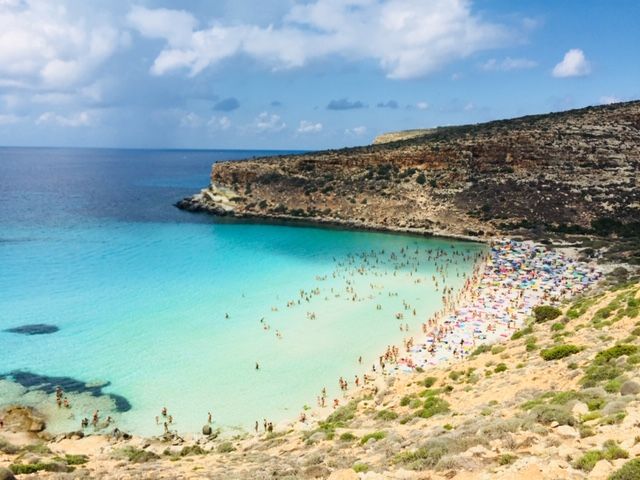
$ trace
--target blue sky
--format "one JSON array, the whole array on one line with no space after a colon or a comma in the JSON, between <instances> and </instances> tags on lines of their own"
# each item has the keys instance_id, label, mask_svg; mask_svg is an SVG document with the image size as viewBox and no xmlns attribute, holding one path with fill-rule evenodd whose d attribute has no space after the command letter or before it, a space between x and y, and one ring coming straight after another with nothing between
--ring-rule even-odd
<instances>
[{"instance_id":1,"label":"blue sky","mask_svg":"<svg viewBox=\"0 0 640 480\"><path fill-rule=\"evenodd\" d=\"M369 143L378 133L393 130L468 123L640 98L640 2L633 0L520 0L276 0L160 1L0 0L0 145L168 148L239 148L310 149L341 147Z\"/></svg>"}]
</instances>

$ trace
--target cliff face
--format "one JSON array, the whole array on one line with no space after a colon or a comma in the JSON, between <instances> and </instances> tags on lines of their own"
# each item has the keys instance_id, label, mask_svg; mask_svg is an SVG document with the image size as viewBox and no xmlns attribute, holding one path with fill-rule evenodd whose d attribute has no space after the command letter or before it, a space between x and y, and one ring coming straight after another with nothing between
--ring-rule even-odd
<instances>
[{"instance_id":1,"label":"cliff face","mask_svg":"<svg viewBox=\"0 0 640 480\"><path fill-rule=\"evenodd\" d=\"M640 101L465 126L431 129L425 134L399 141L355 148L214 164L211 178L212 185L197 195L178 203L181 208L234 216L302 220L370 228L475 237L485 237L521 228L528 230L541 229L579 232L637 230L640 219Z\"/></svg>"}]
</instances>

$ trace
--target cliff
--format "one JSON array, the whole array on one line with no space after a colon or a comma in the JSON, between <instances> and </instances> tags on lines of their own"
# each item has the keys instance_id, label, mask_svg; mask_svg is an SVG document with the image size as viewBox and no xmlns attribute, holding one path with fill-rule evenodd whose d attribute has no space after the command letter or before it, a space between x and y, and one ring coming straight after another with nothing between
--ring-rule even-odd
<instances>
[{"instance_id":1,"label":"cliff","mask_svg":"<svg viewBox=\"0 0 640 480\"><path fill-rule=\"evenodd\" d=\"M363 147L218 163L213 166L210 188L177 204L181 208L239 217L291 220L338 224L354 227L480 238L509 233L529 236L534 233L557 232L637 237L640 225L640 101L623 103L478 124L409 132L406 139ZM401 133L392 134L387 140L403 137Z\"/></svg>"}]
</instances>

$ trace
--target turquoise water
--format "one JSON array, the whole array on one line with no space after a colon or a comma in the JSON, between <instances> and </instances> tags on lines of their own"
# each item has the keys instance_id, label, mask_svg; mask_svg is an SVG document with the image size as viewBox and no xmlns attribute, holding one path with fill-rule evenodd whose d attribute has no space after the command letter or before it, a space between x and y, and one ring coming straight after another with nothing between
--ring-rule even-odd
<instances>
[{"instance_id":1,"label":"turquoise water","mask_svg":"<svg viewBox=\"0 0 640 480\"><path fill-rule=\"evenodd\" d=\"M71 377L90 384L110 382L103 392L123 396L132 408L118 413L109 402L96 403L104 414L112 414L120 428L142 434L162 433L154 419L166 405L180 432L198 431L211 410L217 425L250 429L262 417L277 421L297 416L305 404L314 406L321 388L327 387L331 398L337 395L337 379L363 373L391 343L399 344L404 336L418 335L420 323L441 307L442 292L434 288L435 263L429 260L428 249L478 253L480 245L404 236L310 228L213 222L211 218L179 211L170 204L206 184L211 163L217 159L247 157L255 152L176 152L14 149L0 149L0 192L4 195L0 210L0 330L26 324L47 323L61 328L55 334L27 336L0 331L0 374L20 370L53 377ZM77 428L81 417L90 416L95 405L82 396L72 399L72 407L52 428ZM51 397L30 395L5 383L0 386L0 402L51 403ZM474 265L458 256L446 273L447 285L459 288ZM394 313L403 311L411 332L401 332ZM417 313L403 309L403 301L410 303ZM365 261L360 255L376 252Z\"/></svg>"}]
</instances>

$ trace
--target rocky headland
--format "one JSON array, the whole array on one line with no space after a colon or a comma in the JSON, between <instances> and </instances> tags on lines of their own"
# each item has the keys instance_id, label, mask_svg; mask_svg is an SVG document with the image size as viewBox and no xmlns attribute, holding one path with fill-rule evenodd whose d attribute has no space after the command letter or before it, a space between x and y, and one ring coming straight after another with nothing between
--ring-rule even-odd
<instances>
[{"instance_id":1,"label":"rocky headland","mask_svg":"<svg viewBox=\"0 0 640 480\"><path fill-rule=\"evenodd\" d=\"M470 125L393 133L382 136L371 146L217 163L213 166L210 186L194 196L178 202L179 208L241 218L280 220L339 225L350 227L483 239L504 235L539 239L557 236L577 235L583 239L616 239L619 260L640 263L640 248L636 242L640 229L640 100L625 103Z\"/></svg>"}]
</instances>

